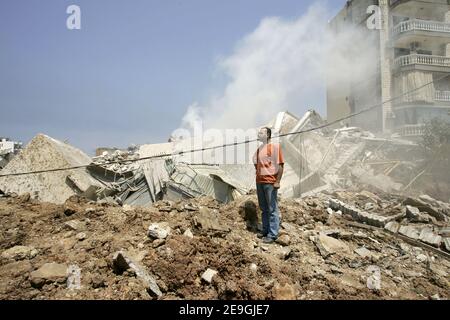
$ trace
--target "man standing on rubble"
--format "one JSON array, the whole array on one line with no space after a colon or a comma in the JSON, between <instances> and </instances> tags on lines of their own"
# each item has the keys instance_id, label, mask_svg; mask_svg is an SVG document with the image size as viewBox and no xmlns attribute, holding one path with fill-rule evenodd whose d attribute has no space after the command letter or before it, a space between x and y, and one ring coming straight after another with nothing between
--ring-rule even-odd
<instances>
[{"instance_id":1,"label":"man standing on rubble","mask_svg":"<svg viewBox=\"0 0 450 320\"><path fill-rule=\"evenodd\" d=\"M284 169L284 161L282 151L280 145L271 142L272 132L270 128L264 127L258 132L258 139L262 144L255 153L253 160L256 171L256 179L257 193L259 205L262 212L262 232L258 234L258 237L263 239L263 243L272 243L278 238L280 222L280 214L278 206L277 195Z\"/></svg>"}]
</instances>

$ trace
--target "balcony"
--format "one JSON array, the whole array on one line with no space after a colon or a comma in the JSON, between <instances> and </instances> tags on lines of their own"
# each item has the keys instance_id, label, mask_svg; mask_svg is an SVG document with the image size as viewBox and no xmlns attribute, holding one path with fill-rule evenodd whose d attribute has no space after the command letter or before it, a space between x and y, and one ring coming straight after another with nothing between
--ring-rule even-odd
<instances>
[{"instance_id":1,"label":"balcony","mask_svg":"<svg viewBox=\"0 0 450 320\"><path fill-rule=\"evenodd\" d=\"M437 32L442 33L446 33L450 35L450 24L448 23L433 21L414 19L406 21L400 23L393 28L393 35L396 36L400 35L400 34L414 31Z\"/></svg>"},{"instance_id":2,"label":"balcony","mask_svg":"<svg viewBox=\"0 0 450 320\"><path fill-rule=\"evenodd\" d=\"M450 91L436 91L435 94L435 101L440 102L450 102Z\"/></svg>"},{"instance_id":3,"label":"balcony","mask_svg":"<svg viewBox=\"0 0 450 320\"><path fill-rule=\"evenodd\" d=\"M435 91L434 96L429 99L426 98L426 94L420 91L404 95L401 99L398 99L393 103L399 107L398 109L409 108L415 108L419 105L425 106L428 105L432 105L437 108L443 107L448 108L450 100L450 91Z\"/></svg>"},{"instance_id":4,"label":"balcony","mask_svg":"<svg viewBox=\"0 0 450 320\"><path fill-rule=\"evenodd\" d=\"M448 0L390 0L391 13L395 15L402 16L416 17L422 19L431 20L435 20L444 21L445 13L450 9L450 4Z\"/></svg>"},{"instance_id":5,"label":"balcony","mask_svg":"<svg viewBox=\"0 0 450 320\"><path fill-rule=\"evenodd\" d=\"M392 45L397 48L402 48L409 49L412 43L419 43L421 47L431 49L443 46L450 42L450 23L428 20L413 19L401 22L392 28Z\"/></svg>"},{"instance_id":6,"label":"balcony","mask_svg":"<svg viewBox=\"0 0 450 320\"><path fill-rule=\"evenodd\" d=\"M436 72L450 72L450 57L430 55L412 54L398 57L394 61L394 68L397 70L407 71L416 69L417 70Z\"/></svg>"},{"instance_id":7,"label":"balcony","mask_svg":"<svg viewBox=\"0 0 450 320\"><path fill-rule=\"evenodd\" d=\"M415 125L405 125L401 127L400 127L396 130L399 135L406 138L409 137L419 137L423 135L424 131L425 125L421 124L417 124Z\"/></svg>"}]
</instances>

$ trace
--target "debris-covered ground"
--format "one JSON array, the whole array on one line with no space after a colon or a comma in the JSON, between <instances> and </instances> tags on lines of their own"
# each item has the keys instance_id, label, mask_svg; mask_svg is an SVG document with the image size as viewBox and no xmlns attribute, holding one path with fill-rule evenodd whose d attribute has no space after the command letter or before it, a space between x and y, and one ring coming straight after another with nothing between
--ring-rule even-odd
<instances>
[{"instance_id":1,"label":"debris-covered ground","mask_svg":"<svg viewBox=\"0 0 450 320\"><path fill-rule=\"evenodd\" d=\"M256 196L250 195L223 206L211 198L200 198L176 202L160 201L146 208L121 207L113 204L93 202L74 196L63 205L40 203L26 195L13 198L0 198L0 299L446 299L450 298L449 270L450 262L442 247L434 249L408 243L384 229L356 223L350 214L334 211L328 208L329 198L335 198L365 210L379 212L386 216L396 215L396 223L430 223L445 228L445 223L418 211L415 217L398 215L404 209L403 199L392 195L376 195L365 191L357 192L344 191L301 199L281 200L282 230L277 244L263 245L251 228L255 226Z\"/></svg>"}]
</instances>

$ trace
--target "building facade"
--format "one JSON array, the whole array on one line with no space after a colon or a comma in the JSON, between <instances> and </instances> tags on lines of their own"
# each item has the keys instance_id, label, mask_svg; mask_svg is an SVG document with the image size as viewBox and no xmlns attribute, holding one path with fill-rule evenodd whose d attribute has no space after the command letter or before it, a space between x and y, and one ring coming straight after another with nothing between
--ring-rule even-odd
<instances>
[{"instance_id":1,"label":"building facade","mask_svg":"<svg viewBox=\"0 0 450 320\"><path fill-rule=\"evenodd\" d=\"M330 75L327 87L327 117L330 122L375 105L383 105L350 119L346 124L358 126L375 132L390 133L396 132L405 137L420 135L423 123L434 118L444 119L450 122L450 0L354 0L349 2L329 24L331 31L336 33L345 32L345 27L351 25L365 34L368 41L364 44L353 43L360 55L370 51L374 56L373 66L369 67L364 79L355 79L344 82L333 81L333 75ZM368 18L376 22L377 17L380 21L376 28L370 28ZM367 8L375 6L379 11L372 11ZM350 55L349 59L355 58Z\"/></svg>"}]
</instances>

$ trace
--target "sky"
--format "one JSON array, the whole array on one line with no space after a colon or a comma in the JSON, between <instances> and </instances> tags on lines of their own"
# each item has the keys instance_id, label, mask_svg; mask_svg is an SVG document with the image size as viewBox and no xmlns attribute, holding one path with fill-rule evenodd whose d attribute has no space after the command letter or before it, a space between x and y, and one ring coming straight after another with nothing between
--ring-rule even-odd
<instances>
[{"instance_id":1,"label":"sky","mask_svg":"<svg viewBox=\"0 0 450 320\"><path fill-rule=\"evenodd\" d=\"M158 0L70 0L1 0L0 5L0 135L26 143L38 133L44 133L62 141L66 141L92 155L98 146L125 147L136 144L165 142L173 131L179 126L189 106L194 103L207 104L211 97L224 90L231 79L219 69L220 62L232 55L238 44L256 29L265 18L276 17L287 21L296 19L307 11L316 1L280 0L221 0ZM81 30L70 30L66 27L67 7L74 4L81 8ZM330 13L330 19L345 4L345 0L320 1ZM324 115L325 109L325 87L322 95L318 97L315 108ZM289 110L300 115L308 107L299 105L297 110Z\"/></svg>"}]
</instances>

